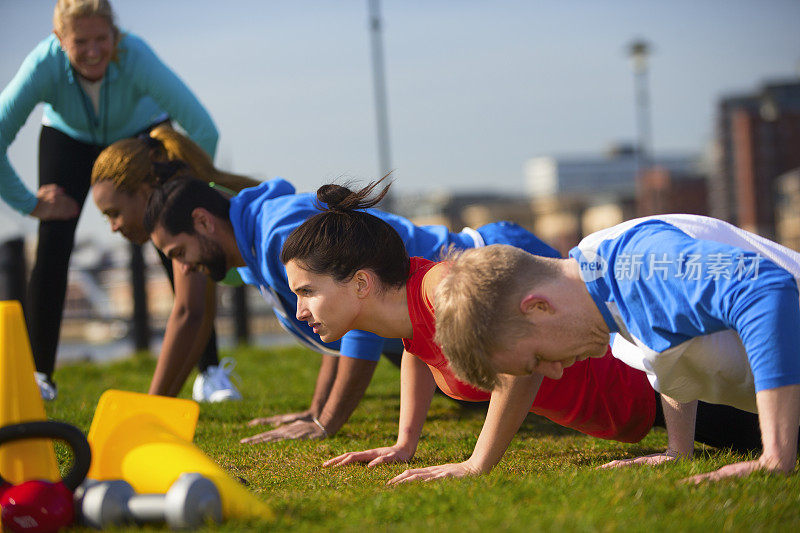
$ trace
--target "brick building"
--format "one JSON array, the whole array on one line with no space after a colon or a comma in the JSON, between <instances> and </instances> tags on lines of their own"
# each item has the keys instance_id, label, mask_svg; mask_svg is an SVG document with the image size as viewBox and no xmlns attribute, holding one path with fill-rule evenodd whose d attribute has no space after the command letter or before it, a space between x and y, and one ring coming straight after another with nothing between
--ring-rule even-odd
<instances>
[{"instance_id":1,"label":"brick building","mask_svg":"<svg viewBox=\"0 0 800 533\"><path fill-rule=\"evenodd\" d=\"M800 165L800 80L766 83L756 93L723 98L718 105L716 131L716 163L711 182L711 215L731 222L744 228L769 238L776 238L776 180L781 175Z\"/></svg>"}]
</instances>

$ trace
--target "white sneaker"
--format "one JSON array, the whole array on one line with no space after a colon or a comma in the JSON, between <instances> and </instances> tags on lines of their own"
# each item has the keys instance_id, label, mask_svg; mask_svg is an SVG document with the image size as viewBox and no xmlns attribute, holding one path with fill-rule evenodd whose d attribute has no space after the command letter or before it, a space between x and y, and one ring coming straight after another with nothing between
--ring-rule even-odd
<instances>
[{"instance_id":1,"label":"white sneaker","mask_svg":"<svg viewBox=\"0 0 800 533\"><path fill-rule=\"evenodd\" d=\"M218 366L210 366L203 372L198 375L193 385L193 392L192 396L195 401L202 402L219 402L237 400L243 399L240 393L230 380L230 376L234 375L238 382L238 376L232 372L236 363L232 358L223 358Z\"/></svg>"},{"instance_id":2,"label":"white sneaker","mask_svg":"<svg viewBox=\"0 0 800 533\"><path fill-rule=\"evenodd\" d=\"M35 379L40 391L41 397L46 401L51 401L56 399L57 395L57 385L49 379L46 374L39 372L34 372Z\"/></svg>"}]
</instances>

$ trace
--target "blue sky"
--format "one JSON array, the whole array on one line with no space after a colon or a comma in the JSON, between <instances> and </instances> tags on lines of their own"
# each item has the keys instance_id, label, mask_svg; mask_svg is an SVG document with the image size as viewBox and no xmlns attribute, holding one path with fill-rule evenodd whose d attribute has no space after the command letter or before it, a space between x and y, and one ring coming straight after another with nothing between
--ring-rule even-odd
<instances>
[{"instance_id":1,"label":"blue sky","mask_svg":"<svg viewBox=\"0 0 800 533\"><path fill-rule=\"evenodd\" d=\"M392 159L398 191L459 190L520 190L525 159L540 155L602 152L614 141L630 141L634 135L633 81L625 45L641 36L652 43L651 88L653 141L656 152L702 151L712 137L715 103L721 95L755 90L767 79L797 77L800 66L800 2L795 0L729 1L564 1L382 0ZM221 132L218 165L262 178L283 175L305 192L342 175L371 180L378 171L366 0L232 0L228 2L197 0L118 0L113 3L122 27L143 37L189 85L208 108ZM52 0L1 0L0 83L6 85L29 50L51 30ZM34 188L39 111L34 114L10 150L11 162ZM85 213L81 231L89 225L94 215ZM15 218L3 205L3 219Z\"/></svg>"}]
</instances>

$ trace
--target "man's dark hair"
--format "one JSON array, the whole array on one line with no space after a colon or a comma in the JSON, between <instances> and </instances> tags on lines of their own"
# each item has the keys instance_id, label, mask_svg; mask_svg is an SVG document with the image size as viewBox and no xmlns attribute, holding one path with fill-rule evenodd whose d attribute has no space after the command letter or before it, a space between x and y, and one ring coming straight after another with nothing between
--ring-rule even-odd
<instances>
[{"instance_id":1,"label":"man's dark hair","mask_svg":"<svg viewBox=\"0 0 800 533\"><path fill-rule=\"evenodd\" d=\"M154 189L147 203L143 222L145 231L151 235L157 226L163 226L170 234L175 235L186 233L191 235L195 234L192 212L195 208L200 207L204 208L214 215L225 220L229 218L230 201L203 181L194 178L183 177L170 180L162 186Z\"/></svg>"},{"instance_id":2,"label":"man's dark hair","mask_svg":"<svg viewBox=\"0 0 800 533\"><path fill-rule=\"evenodd\" d=\"M370 269L376 273L383 284L396 289L406 283L410 267L410 260L401 237L393 227L379 218L362 210L377 205L387 192L390 185L385 186L375 197L370 197L376 187L383 179L369 185L358 191L352 191L347 187L336 185L325 185L317 190L317 199L323 212L310 218L290 234L282 248L281 261L285 264L294 259L303 264L304 268L314 273L328 275L341 282L349 279L360 269Z\"/></svg>"}]
</instances>

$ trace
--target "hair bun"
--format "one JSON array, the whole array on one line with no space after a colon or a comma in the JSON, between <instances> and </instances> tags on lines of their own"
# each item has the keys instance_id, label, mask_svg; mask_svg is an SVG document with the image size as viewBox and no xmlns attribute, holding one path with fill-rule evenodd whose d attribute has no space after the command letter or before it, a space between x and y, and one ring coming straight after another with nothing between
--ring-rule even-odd
<instances>
[{"instance_id":1,"label":"hair bun","mask_svg":"<svg viewBox=\"0 0 800 533\"><path fill-rule=\"evenodd\" d=\"M370 208L375 206L385 197L392 182L387 183L378 194L373 195L373 191L390 175L388 174L379 180L371 183L357 191L353 191L346 186L331 184L321 186L317 191L317 202L327 204L327 210L341 213Z\"/></svg>"},{"instance_id":2,"label":"hair bun","mask_svg":"<svg viewBox=\"0 0 800 533\"><path fill-rule=\"evenodd\" d=\"M327 204L329 210L336 211L346 211L352 209L353 201L353 192L345 186L334 184L328 184L320 187L317 191L317 200L322 203Z\"/></svg>"}]
</instances>

